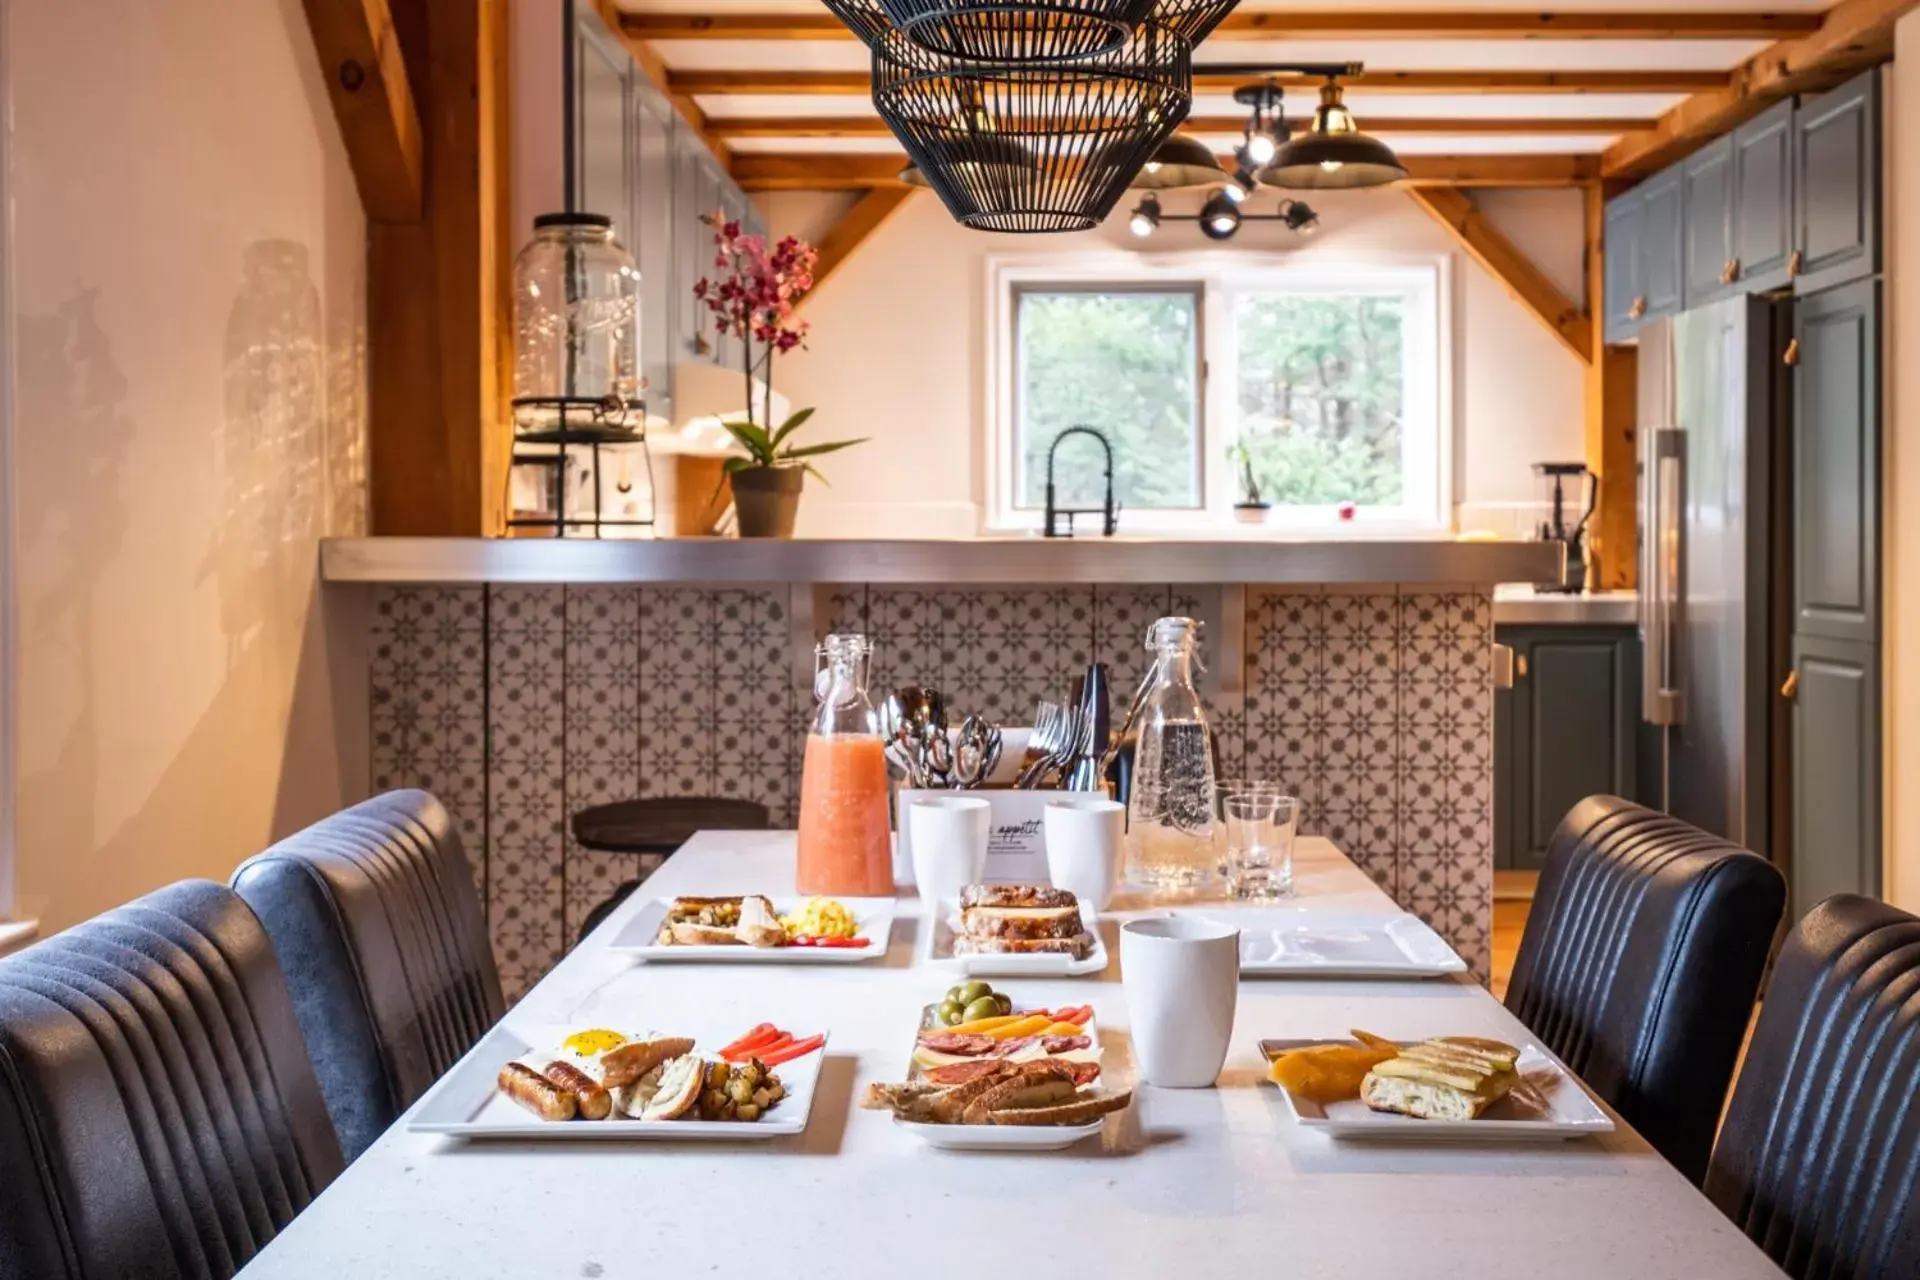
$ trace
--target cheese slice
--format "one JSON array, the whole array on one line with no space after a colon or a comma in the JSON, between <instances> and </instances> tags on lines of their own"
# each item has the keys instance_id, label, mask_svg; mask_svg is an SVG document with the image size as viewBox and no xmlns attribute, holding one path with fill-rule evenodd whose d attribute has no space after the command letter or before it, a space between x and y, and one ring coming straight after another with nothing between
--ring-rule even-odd
<instances>
[{"instance_id":1,"label":"cheese slice","mask_svg":"<svg viewBox=\"0 0 1920 1280\"><path fill-rule=\"evenodd\" d=\"M1058 919L1079 913L1077 905L1053 907L987 906L965 907L963 914L969 918L1007 919Z\"/></svg>"}]
</instances>

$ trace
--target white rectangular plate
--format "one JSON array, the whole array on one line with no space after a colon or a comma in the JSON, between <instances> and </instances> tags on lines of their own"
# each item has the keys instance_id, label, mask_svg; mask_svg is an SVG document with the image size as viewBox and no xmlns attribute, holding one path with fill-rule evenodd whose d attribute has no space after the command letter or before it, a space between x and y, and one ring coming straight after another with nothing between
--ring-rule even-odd
<instances>
[{"instance_id":1,"label":"white rectangular plate","mask_svg":"<svg viewBox=\"0 0 1920 1280\"><path fill-rule=\"evenodd\" d=\"M895 911L894 898L847 898L839 900L856 916L857 936L869 939L869 945L859 948L781 947L764 948L741 945L695 946L658 944L659 929L669 909L670 899L652 899L616 934L608 949L654 962L693 962L755 964L850 964L879 958L886 953ZM798 909L805 899L769 897L778 913L785 914Z\"/></svg>"},{"instance_id":2,"label":"white rectangular plate","mask_svg":"<svg viewBox=\"0 0 1920 1280\"><path fill-rule=\"evenodd\" d=\"M806 1128L826 1047L774 1068L788 1095L760 1120L749 1122L609 1120L544 1122L499 1092L494 1084L502 1066L533 1048L555 1044L585 1024L564 1027L494 1027L473 1050L431 1088L408 1122L410 1131L472 1139L572 1141L753 1141L800 1134ZM743 1025L724 1037L696 1037L696 1051L711 1054L747 1029ZM658 1034L687 1034L686 1030L672 1027Z\"/></svg>"},{"instance_id":3,"label":"white rectangular plate","mask_svg":"<svg viewBox=\"0 0 1920 1280\"><path fill-rule=\"evenodd\" d=\"M894 1124L936 1148L966 1151L1049 1151L1065 1149L1100 1132L1106 1116L1085 1124L1072 1126L950 1125L909 1122L895 1116ZM1098 1046L1099 1038L1096 1020L1090 1017L1083 1030ZM917 1078L921 1071L909 1053L909 1080ZM933 1005L922 1012L921 1030L928 1030Z\"/></svg>"},{"instance_id":4,"label":"white rectangular plate","mask_svg":"<svg viewBox=\"0 0 1920 1280\"><path fill-rule=\"evenodd\" d=\"M1294 1098L1287 1089L1275 1087L1289 1116L1303 1128L1322 1132L1339 1139L1415 1143L1476 1143L1551 1142L1613 1133L1614 1122L1564 1066L1536 1044L1523 1047L1517 1066L1521 1079L1514 1091L1472 1121L1436 1121L1374 1111L1356 1099L1324 1105ZM1269 1060L1279 1051L1317 1042L1304 1040L1261 1040L1260 1049Z\"/></svg>"},{"instance_id":5,"label":"white rectangular plate","mask_svg":"<svg viewBox=\"0 0 1920 1280\"><path fill-rule=\"evenodd\" d=\"M1306 908L1178 910L1172 913L1229 923L1241 930L1241 976L1426 978L1465 972L1467 965L1441 937L1417 917L1406 913L1394 915L1344 915Z\"/></svg>"},{"instance_id":6,"label":"white rectangular plate","mask_svg":"<svg viewBox=\"0 0 1920 1280\"><path fill-rule=\"evenodd\" d=\"M1086 958L1078 960L1064 954L995 954L968 956L954 956L954 947L957 937L957 906L944 902L923 924L926 940L922 948L923 958L930 962L945 965L969 977L1043 977L1084 976L1103 972L1107 968L1108 956L1095 921L1088 920L1083 910L1083 925L1094 938L1093 949Z\"/></svg>"}]
</instances>

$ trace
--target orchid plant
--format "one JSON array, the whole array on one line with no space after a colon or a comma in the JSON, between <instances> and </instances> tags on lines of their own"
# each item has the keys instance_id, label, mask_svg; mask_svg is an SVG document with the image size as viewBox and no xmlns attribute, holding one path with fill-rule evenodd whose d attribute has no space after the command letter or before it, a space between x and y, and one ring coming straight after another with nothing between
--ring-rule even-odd
<instances>
[{"instance_id":1,"label":"orchid plant","mask_svg":"<svg viewBox=\"0 0 1920 1280\"><path fill-rule=\"evenodd\" d=\"M747 454L725 461L727 474L751 468L800 465L825 484L825 477L807 460L864 442L866 438L802 446L791 443L792 434L813 415L813 408L797 409L775 428L773 423L772 376L774 357L804 346L809 324L797 314L796 306L814 284L812 272L818 256L815 248L796 236L784 236L770 250L763 236L744 234L740 222L717 212L702 217L702 222L713 229L715 278L702 277L693 286L694 297L712 314L718 334L737 336L742 344L747 409L743 417L723 420L722 425ZM765 362L765 409L755 422L753 377L756 343Z\"/></svg>"}]
</instances>

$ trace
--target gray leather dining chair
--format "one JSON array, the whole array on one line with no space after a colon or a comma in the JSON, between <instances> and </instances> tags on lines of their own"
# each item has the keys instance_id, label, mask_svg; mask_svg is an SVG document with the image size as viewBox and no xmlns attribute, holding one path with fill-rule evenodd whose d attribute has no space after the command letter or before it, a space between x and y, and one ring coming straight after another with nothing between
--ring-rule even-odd
<instances>
[{"instance_id":1,"label":"gray leather dining chair","mask_svg":"<svg viewBox=\"0 0 1920 1280\"><path fill-rule=\"evenodd\" d=\"M232 876L232 887L260 917L286 971L296 1014L346 1157L351 1162L504 1014L504 1003L482 903L445 806L424 791L394 791L343 810L287 838L243 864Z\"/></svg>"},{"instance_id":2,"label":"gray leather dining chair","mask_svg":"<svg viewBox=\"0 0 1920 1280\"><path fill-rule=\"evenodd\" d=\"M1799 1280L1920 1280L1920 990L1920 918L1868 898L1842 894L1820 904L1793 928L1779 956L1705 1181L1705 1193L1786 1272Z\"/></svg>"},{"instance_id":3,"label":"gray leather dining chair","mask_svg":"<svg viewBox=\"0 0 1920 1280\"><path fill-rule=\"evenodd\" d=\"M343 1162L272 946L254 915L223 885L195 880L168 887L0 960L0 1277L40 1280L221 1280L234 1274L341 1172Z\"/></svg>"},{"instance_id":4,"label":"gray leather dining chair","mask_svg":"<svg viewBox=\"0 0 1920 1280\"><path fill-rule=\"evenodd\" d=\"M1785 900L1785 879L1769 861L1673 817L1603 795L1577 804L1552 835L1506 997L1507 1007L1693 1183L1702 1178Z\"/></svg>"}]
</instances>

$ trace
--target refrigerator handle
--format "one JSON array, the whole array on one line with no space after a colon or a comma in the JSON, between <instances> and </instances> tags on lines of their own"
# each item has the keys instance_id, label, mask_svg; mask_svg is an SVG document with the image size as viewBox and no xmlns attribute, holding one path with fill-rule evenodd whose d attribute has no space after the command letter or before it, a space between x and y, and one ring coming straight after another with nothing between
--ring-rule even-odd
<instances>
[{"instance_id":1,"label":"refrigerator handle","mask_svg":"<svg viewBox=\"0 0 1920 1280\"><path fill-rule=\"evenodd\" d=\"M1680 686L1684 640L1686 459L1684 432L1665 427L1651 432L1650 465L1645 470L1648 536L1642 549L1643 717L1648 723L1673 726L1683 722L1684 692Z\"/></svg>"}]
</instances>

